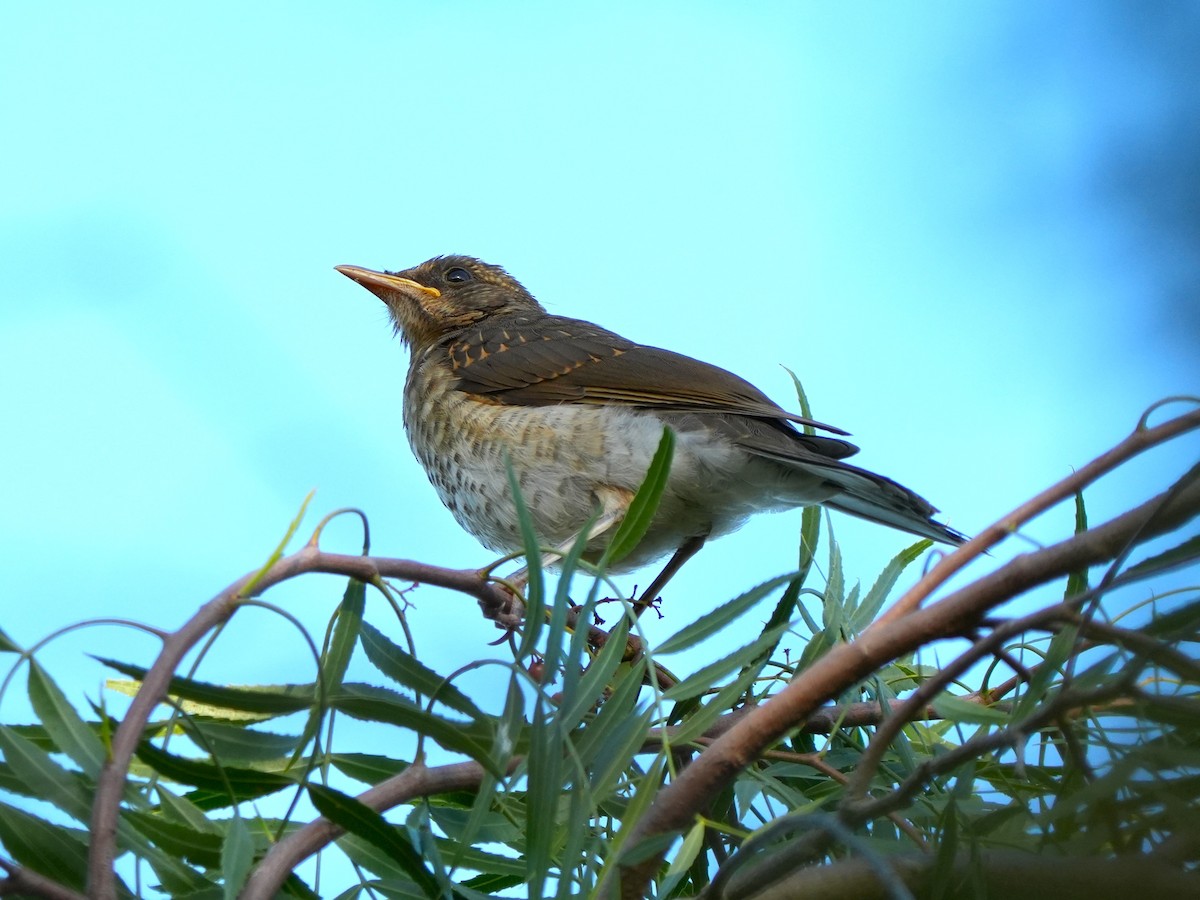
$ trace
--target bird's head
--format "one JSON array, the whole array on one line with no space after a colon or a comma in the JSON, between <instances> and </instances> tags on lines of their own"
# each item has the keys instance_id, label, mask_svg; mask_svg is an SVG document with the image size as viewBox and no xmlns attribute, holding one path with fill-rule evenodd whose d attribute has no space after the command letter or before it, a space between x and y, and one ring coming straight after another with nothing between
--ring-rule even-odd
<instances>
[{"instance_id":1,"label":"bird's head","mask_svg":"<svg viewBox=\"0 0 1200 900\"><path fill-rule=\"evenodd\" d=\"M388 307L398 334L415 350L419 350L484 319L499 315L544 310L527 290L502 268L467 256L443 256L429 260L415 267L399 272L381 272L354 266L336 266L337 270L366 288L383 300Z\"/></svg>"}]
</instances>

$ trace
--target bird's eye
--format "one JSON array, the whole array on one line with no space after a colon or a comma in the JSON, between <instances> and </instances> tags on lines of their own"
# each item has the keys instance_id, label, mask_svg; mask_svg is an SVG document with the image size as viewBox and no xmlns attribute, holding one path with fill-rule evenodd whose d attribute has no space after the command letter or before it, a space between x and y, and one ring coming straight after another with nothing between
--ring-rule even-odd
<instances>
[{"instance_id":1,"label":"bird's eye","mask_svg":"<svg viewBox=\"0 0 1200 900\"><path fill-rule=\"evenodd\" d=\"M460 267L455 267L447 270L444 277L447 282L452 283L465 283L472 280L472 276L470 272L464 268Z\"/></svg>"}]
</instances>

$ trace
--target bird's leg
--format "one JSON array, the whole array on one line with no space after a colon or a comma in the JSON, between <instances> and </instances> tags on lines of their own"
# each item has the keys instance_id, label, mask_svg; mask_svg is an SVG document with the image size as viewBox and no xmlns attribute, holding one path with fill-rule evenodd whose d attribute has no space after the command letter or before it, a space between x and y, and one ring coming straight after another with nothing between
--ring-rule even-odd
<instances>
[{"instance_id":1,"label":"bird's leg","mask_svg":"<svg viewBox=\"0 0 1200 900\"><path fill-rule=\"evenodd\" d=\"M633 496L633 492L620 488L601 486L595 491L601 507L600 515L588 530L585 543L606 532L623 520ZM545 568L567 555L579 539L579 535L575 535L552 550L543 554L540 561L540 567ZM504 580L523 591L528 581L529 567L527 566Z\"/></svg>"},{"instance_id":2,"label":"bird's leg","mask_svg":"<svg viewBox=\"0 0 1200 900\"><path fill-rule=\"evenodd\" d=\"M658 597L662 590L669 581L690 558L698 552L707 540L708 534L704 534L690 537L677 549L661 572L634 603L635 616L640 616Z\"/></svg>"}]
</instances>

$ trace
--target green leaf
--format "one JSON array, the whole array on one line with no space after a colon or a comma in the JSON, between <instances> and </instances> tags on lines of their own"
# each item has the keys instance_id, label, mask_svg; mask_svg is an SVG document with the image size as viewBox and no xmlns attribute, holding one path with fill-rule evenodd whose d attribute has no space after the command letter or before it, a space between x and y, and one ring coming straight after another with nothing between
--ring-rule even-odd
<instances>
[{"instance_id":1,"label":"green leaf","mask_svg":"<svg viewBox=\"0 0 1200 900\"><path fill-rule=\"evenodd\" d=\"M627 642L628 622L623 618L612 630L604 645L590 663L581 678L568 680L565 684L558 717L561 726L565 731L574 728L596 705L623 659Z\"/></svg>"},{"instance_id":2,"label":"green leaf","mask_svg":"<svg viewBox=\"0 0 1200 900\"><path fill-rule=\"evenodd\" d=\"M362 623L360 641L368 659L382 674L401 685L417 693L434 699L452 709L476 719L484 718L484 714L469 697L443 676L426 666L369 623Z\"/></svg>"},{"instance_id":3,"label":"green leaf","mask_svg":"<svg viewBox=\"0 0 1200 900\"><path fill-rule=\"evenodd\" d=\"M484 872L461 883L463 887L475 890L486 896L502 896L498 892L524 883L525 879L524 875L504 875Z\"/></svg>"},{"instance_id":4,"label":"green leaf","mask_svg":"<svg viewBox=\"0 0 1200 900\"><path fill-rule=\"evenodd\" d=\"M10 727L0 725L0 749L7 764L33 796L50 803L81 823L89 823L93 796L79 777L54 761L49 754L19 735Z\"/></svg>"},{"instance_id":5,"label":"green leaf","mask_svg":"<svg viewBox=\"0 0 1200 900\"><path fill-rule=\"evenodd\" d=\"M127 811L122 814L140 834L171 855L192 864L214 869L220 866L222 858L223 837L218 827L216 833L178 822L169 821L162 816L138 811Z\"/></svg>"},{"instance_id":6,"label":"green leaf","mask_svg":"<svg viewBox=\"0 0 1200 900\"><path fill-rule=\"evenodd\" d=\"M494 774L501 775L490 758L490 749L494 735L491 722L487 719L480 719L473 722L462 722L446 718L424 710L408 698L393 691L366 685L345 684L331 700L334 708L360 720L382 722L406 728L430 738L446 749L465 754L493 770Z\"/></svg>"},{"instance_id":7,"label":"green leaf","mask_svg":"<svg viewBox=\"0 0 1200 900\"><path fill-rule=\"evenodd\" d=\"M1200 558L1200 535L1195 535L1173 548L1141 561L1120 573L1122 582L1143 578L1159 574L1178 567L1190 564Z\"/></svg>"},{"instance_id":8,"label":"green leaf","mask_svg":"<svg viewBox=\"0 0 1200 900\"><path fill-rule=\"evenodd\" d=\"M310 784L308 790L311 801L320 814L349 833L358 836L381 850L402 867L405 873L414 880L427 897L433 898L441 896L439 885L402 829L389 823L380 814L356 799L326 786Z\"/></svg>"},{"instance_id":9,"label":"green leaf","mask_svg":"<svg viewBox=\"0 0 1200 900\"><path fill-rule=\"evenodd\" d=\"M525 849L530 880L530 897L542 897L544 882L551 867L557 838L566 823L560 821L558 806L566 780L563 748L564 738L556 720L546 709L547 702L543 694L539 693L534 710L530 730L530 745L526 761L528 788L526 798Z\"/></svg>"},{"instance_id":10,"label":"green leaf","mask_svg":"<svg viewBox=\"0 0 1200 900\"><path fill-rule=\"evenodd\" d=\"M809 506L804 508L801 517L799 556L797 579L801 585L805 583L815 561L815 556L819 541L821 516L821 506Z\"/></svg>"},{"instance_id":11,"label":"green leaf","mask_svg":"<svg viewBox=\"0 0 1200 900\"><path fill-rule=\"evenodd\" d=\"M98 777L107 755L103 744L93 731L82 719L41 665L34 660L30 662L28 681L29 696L34 711L54 742L55 746L69 757L91 778Z\"/></svg>"},{"instance_id":12,"label":"green leaf","mask_svg":"<svg viewBox=\"0 0 1200 900\"><path fill-rule=\"evenodd\" d=\"M674 634L655 649L655 654L660 656L679 652L692 647L721 630L751 608L767 595L782 585L787 584L795 578L794 572L767 580L706 614Z\"/></svg>"},{"instance_id":13,"label":"green leaf","mask_svg":"<svg viewBox=\"0 0 1200 900\"><path fill-rule=\"evenodd\" d=\"M671 861L667 872L668 876L684 874L698 857L703 845L705 830L705 824L698 820L688 832L683 841L682 845L676 855Z\"/></svg>"},{"instance_id":14,"label":"green leaf","mask_svg":"<svg viewBox=\"0 0 1200 900\"><path fill-rule=\"evenodd\" d=\"M22 652L20 646L15 643L6 633L3 629L0 629L0 652L9 652L18 653Z\"/></svg>"},{"instance_id":15,"label":"green leaf","mask_svg":"<svg viewBox=\"0 0 1200 900\"><path fill-rule=\"evenodd\" d=\"M1194 640L1194 636L1200 632L1200 601L1194 601L1154 617L1144 628L1145 633L1167 640Z\"/></svg>"},{"instance_id":16,"label":"green leaf","mask_svg":"<svg viewBox=\"0 0 1200 900\"><path fill-rule=\"evenodd\" d=\"M348 582L337 611L332 633L322 651L318 683L304 728L298 741L292 762L299 759L302 750L316 735L324 720L328 707L328 696L340 687L357 643L365 604L365 583L352 578Z\"/></svg>"},{"instance_id":17,"label":"green leaf","mask_svg":"<svg viewBox=\"0 0 1200 900\"><path fill-rule=\"evenodd\" d=\"M823 604L823 624L826 630L839 637L844 636L845 586L841 553L838 543L831 535L829 553L829 570Z\"/></svg>"},{"instance_id":18,"label":"green leaf","mask_svg":"<svg viewBox=\"0 0 1200 900\"><path fill-rule=\"evenodd\" d=\"M85 890L87 878L88 832L58 826L4 803L0 803L0 841L8 857L19 864L80 892Z\"/></svg>"},{"instance_id":19,"label":"green leaf","mask_svg":"<svg viewBox=\"0 0 1200 900\"><path fill-rule=\"evenodd\" d=\"M636 548L650 527L668 480L675 444L675 435L672 429L665 427L658 447L648 469L644 480L631 502L625 515L605 552L602 566L611 565L621 560Z\"/></svg>"},{"instance_id":20,"label":"green leaf","mask_svg":"<svg viewBox=\"0 0 1200 900\"><path fill-rule=\"evenodd\" d=\"M207 722L191 716L182 718L182 727L196 743L224 763L238 765L287 759L299 746L300 736L261 731L248 727L252 723L230 724L219 722Z\"/></svg>"},{"instance_id":21,"label":"green leaf","mask_svg":"<svg viewBox=\"0 0 1200 900\"><path fill-rule=\"evenodd\" d=\"M332 690L342 683L359 636L365 604L366 586L363 582L350 578L337 612L337 618L327 653L324 657L322 669L327 689Z\"/></svg>"},{"instance_id":22,"label":"green leaf","mask_svg":"<svg viewBox=\"0 0 1200 900\"><path fill-rule=\"evenodd\" d=\"M248 828L240 815L235 815L228 824L221 852L221 868L225 893L225 900L235 900L249 875L253 863L254 847Z\"/></svg>"},{"instance_id":23,"label":"green leaf","mask_svg":"<svg viewBox=\"0 0 1200 900\"><path fill-rule=\"evenodd\" d=\"M764 631L758 638L726 656L706 666L669 688L664 694L664 699L677 701L702 694L715 686L720 679L734 670L748 664L764 650L776 642L787 626L783 625Z\"/></svg>"},{"instance_id":24,"label":"green leaf","mask_svg":"<svg viewBox=\"0 0 1200 900\"><path fill-rule=\"evenodd\" d=\"M933 543L930 539L923 539L899 552L888 564L880 574L861 604L851 617L850 628L852 633L859 633L872 623L903 571L913 562L920 558Z\"/></svg>"},{"instance_id":25,"label":"green leaf","mask_svg":"<svg viewBox=\"0 0 1200 900\"><path fill-rule=\"evenodd\" d=\"M685 745L702 736L722 715L730 711L743 696L749 687L758 676L767 660L769 651L775 644L772 643L757 655L753 656L736 678L728 684L720 688L708 701L685 717L676 729L671 739L672 744Z\"/></svg>"},{"instance_id":26,"label":"green leaf","mask_svg":"<svg viewBox=\"0 0 1200 900\"><path fill-rule=\"evenodd\" d=\"M315 683L232 688L193 680L177 676L171 679L168 695L212 707L215 713L224 710L265 714L271 716L288 714L307 709L314 703ZM100 663L139 681L144 679L147 669L102 657L94 657Z\"/></svg>"},{"instance_id":27,"label":"green leaf","mask_svg":"<svg viewBox=\"0 0 1200 900\"><path fill-rule=\"evenodd\" d=\"M1069 600L1085 593L1089 586L1087 565L1083 565L1071 571L1068 576L1063 599ZM1082 534L1088 530L1087 516L1083 492L1075 492L1075 534Z\"/></svg>"},{"instance_id":28,"label":"green leaf","mask_svg":"<svg viewBox=\"0 0 1200 900\"><path fill-rule=\"evenodd\" d=\"M648 710L640 714L635 711L645 669L642 663L624 669L613 686L612 693L600 708L596 716L573 735L576 755L582 764L592 770L593 793L599 797L606 796L619 774L629 763L644 741L644 733L652 711Z\"/></svg>"},{"instance_id":29,"label":"green leaf","mask_svg":"<svg viewBox=\"0 0 1200 900\"><path fill-rule=\"evenodd\" d=\"M156 822L165 821L172 824L187 826L194 830L219 838L222 833L219 824L208 817L204 811L189 800L172 792L159 780L155 787L155 792L159 800L159 814L153 816ZM213 861L212 866L216 866L219 862ZM219 839L216 849L219 853Z\"/></svg>"},{"instance_id":30,"label":"green leaf","mask_svg":"<svg viewBox=\"0 0 1200 900\"><path fill-rule=\"evenodd\" d=\"M526 604L525 626L518 649L517 658L524 659L531 653L537 644L543 620L545 604L544 579L540 542L534 528L532 516L525 501L512 466L511 458L505 453L506 470L527 563Z\"/></svg>"},{"instance_id":31,"label":"green leaf","mask_svg":"<svg viewBox=\"0 0 1200 900\"><path fill-rule=\"evenodd\" d=\"M976 724L1007 724L1010 720L1010 715L1005 711L969 701L947 694L942 694L931 703L937 714L952 721Z\"/></svg>"},{"instance_id":32,"label":"green leaf","mask_svg":"<svg viewBox=\"0 0 1200 900\"><path fill-rule=\"evenodd\" d=\"M217 765L210 762L182 757L163 750L144 740L137 750L137 758L165 778L219 794L234 802L258 798L294 785L296 780L280 774L256 769Z\"/></svg>"},{"instance_id":33,"label":"green leaf","mask_svg":"<svg viewBox=\"0 0 1200 900\"><path fill-rule=\"evenodd\" d=\"M793 370L786 366L782 366L792 379L800 410L800 415L806 419L812 420L813 418L809 400L800 380ZM816 435L815 427L806 423L801 426L805 434L810 435Z\"/></svg>"},{"instance_id":34,"label":"green leaf","mask_svg":"<svg viewBox=\"0 0 1200 900\"><path fill-rule=\"evenodd\" d=\"M402 772L409 768L410 764L387 756L361 753L334 753L329 758L331 763L340 771L347 776L363 783L373 785Z\"/></svg>"}]
</instances>

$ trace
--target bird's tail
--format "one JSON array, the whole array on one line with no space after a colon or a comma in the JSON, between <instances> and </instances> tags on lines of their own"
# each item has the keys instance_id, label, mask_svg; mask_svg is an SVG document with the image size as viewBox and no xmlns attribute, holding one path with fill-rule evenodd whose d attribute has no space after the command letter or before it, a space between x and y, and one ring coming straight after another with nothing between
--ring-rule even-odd
<instances>
[{"instance_id":1,"label":"bird's tail","mask_svg":"<svg viewBox=\"0 0 1200 900\"><path fill-rule=\"evenodd\" d=\"M835 466L821 467L821 473L826 480L840 488L840 492L822 503L827 507L940 542L957 546L967 541L967 536L933 519L938 510L922 497L892 480L860 468L840 463Z\"/></svg>"}]
</instances>

